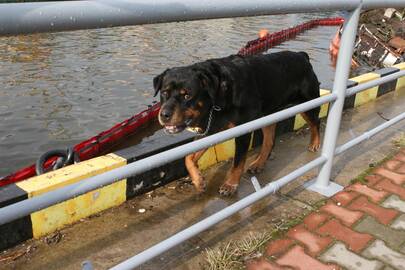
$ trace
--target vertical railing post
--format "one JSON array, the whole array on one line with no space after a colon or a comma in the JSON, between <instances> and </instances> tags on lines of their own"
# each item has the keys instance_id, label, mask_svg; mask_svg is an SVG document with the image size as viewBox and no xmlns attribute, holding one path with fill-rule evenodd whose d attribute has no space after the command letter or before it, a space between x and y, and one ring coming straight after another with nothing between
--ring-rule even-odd
<instances>
[{"instance_id":1,"label":"vertical railing post","mask_svg":"<svg viewBox=\"0 0 405 270\"><path fill-rule=\"evenodd\" d=\"M322 150L322 155L326 157L327 161L320 169L317 179L308 183L306 187L311 190L318 192L326 196L331 196L343 188L339 185L329 181L330 179L335 149L340 127L342 113L347 86L347 82L351 65L351 62L361 8L361 5L354 10L351 11L345 20L340 45L333 88L333 93L337 93L337 100L329 105L329 111L327 119L327 122Z\"/></svg>"}]
</instances>

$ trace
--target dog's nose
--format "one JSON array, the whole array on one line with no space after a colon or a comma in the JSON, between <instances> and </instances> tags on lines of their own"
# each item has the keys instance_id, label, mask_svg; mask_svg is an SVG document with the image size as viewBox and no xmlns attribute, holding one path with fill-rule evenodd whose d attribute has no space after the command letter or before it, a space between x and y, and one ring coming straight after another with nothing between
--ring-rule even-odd
<instances>
[{"instance_id":1,"label":"dog's nose","mask_svg":"<svg viewBox=\"0 0 405 270\"><path fill-rule=\"evenodd\" d=\"M160 115L162 119L162 120L166 121L170 119L172 115L172 112L170 110L166 109L162 109L160 113Z\"/></svg>"}]
</instances>

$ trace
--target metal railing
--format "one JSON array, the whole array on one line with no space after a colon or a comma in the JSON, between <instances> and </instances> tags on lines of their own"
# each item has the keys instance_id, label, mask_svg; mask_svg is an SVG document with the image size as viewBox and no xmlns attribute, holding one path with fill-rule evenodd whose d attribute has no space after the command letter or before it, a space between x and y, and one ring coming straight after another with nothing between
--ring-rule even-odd
<instances>
[{"instance_id":1,"label":"metal railing","mask_svg":"<svg viewBox=\"0 0 405 270\"><path fill-rule=\"evenodd\" d=\"M359 17L361 9L388 7L405 7L405 0L303 0L238 0L209 0L203 1L169 0L144 1L128 0L102 0L100 1L86 1L6 4L0 4L0 36L31 33L83 29L162 22L183 21L202 19L294 13L345 10L349 12L344 25L332 94L330 94L213 135L155 155L71 185L4 207L0 209L0 225L4 224L55 204L83 194L87 192L160 166L194 152L288 118L297 114L330 102L328 117L321 156L302 167L260 189L237 202L195 224L116 266L111 269L132 269L218 223L237 212L274 192L283 186L312 169L322 166L316 181L306 185L310 188L328 196L340 190L341 186L329 181L333 162L334 155L339 154L373 135L405 118L405 112L385 123L338 147L336 145L345 96L354 94L368 88L405 75L403 71L355 87L346 92L346 87Z\"/></svg>"}]
</instances>

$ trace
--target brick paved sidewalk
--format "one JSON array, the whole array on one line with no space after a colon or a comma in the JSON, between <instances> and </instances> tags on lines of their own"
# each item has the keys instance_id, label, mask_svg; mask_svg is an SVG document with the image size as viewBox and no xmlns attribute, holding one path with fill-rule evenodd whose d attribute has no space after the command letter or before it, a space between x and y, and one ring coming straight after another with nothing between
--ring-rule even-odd
<instances>
[{"instance_id":1,"label":"brick paved sidewalk","mask_svg":"<svg viewBox=\"0 0 405 270\"><path fill-rule=\"evenodd\" d=\"M350 185L330 199L319 210L308 215L302 223L290 229L283 238L270 242L266 248L266 253L263 257L247 263L247 270L299 269L308 270L339 269L359 269L370 270L379 269L383 270L400 269L405 269L405 148L402 148L394 157L377 168L369 175L365 177L367 184L357 183Z\"/></svg>"}]
</instances>

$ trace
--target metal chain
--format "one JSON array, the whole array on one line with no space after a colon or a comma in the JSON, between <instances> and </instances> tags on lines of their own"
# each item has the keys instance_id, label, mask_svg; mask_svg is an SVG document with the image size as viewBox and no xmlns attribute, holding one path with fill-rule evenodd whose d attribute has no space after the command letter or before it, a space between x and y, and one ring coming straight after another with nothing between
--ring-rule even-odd
<instances>
[{"instance_id":1,"label":"metal chain","mask_svg":"<svg viewBox=\"0 0 405 270\"><path fill-rule=\"evenodd\" d=\"M215 105L213 105L210 111L209 117L208 120L207 126L204 132L202 133L197 134L197 136L203 136L207 135L209 131L211 126L211 122L213 117L213 112L216 111L221 111L221 108L219 106Z\"/></svg>"}]
</instances>

